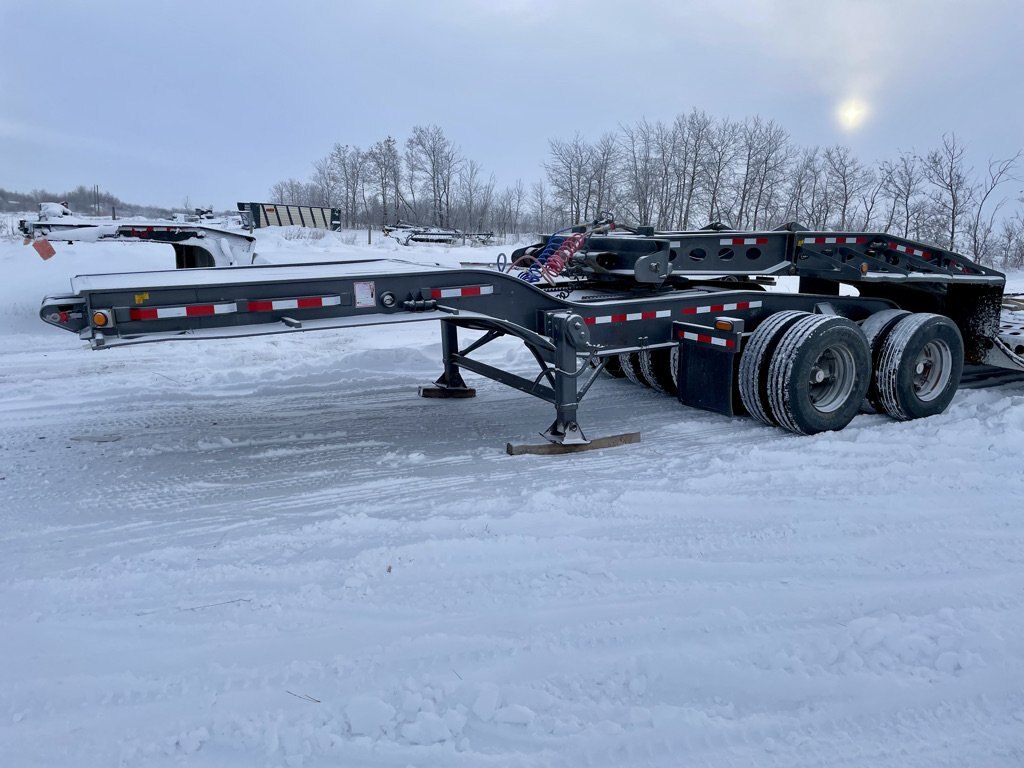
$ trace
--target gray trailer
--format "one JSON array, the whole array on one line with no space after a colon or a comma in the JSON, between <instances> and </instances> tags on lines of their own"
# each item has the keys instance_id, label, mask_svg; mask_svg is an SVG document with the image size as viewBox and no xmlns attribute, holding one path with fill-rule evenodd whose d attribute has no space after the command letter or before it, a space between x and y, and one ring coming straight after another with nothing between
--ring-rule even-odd
<instances>
[{"instance_id":1,"label":"gray trailer","mask_svg":"<svg viewBox=\"0 0 1024 768\"><path fill-rule=\"evenodd\" d=\"M79 335L96 350L159 341L211 339L427 320L440 321L442 347L441 376L419 394L430 397L468 397L476 394L462 376L464 371L487 377L552 404L555 418L544 433L550 444L545 452L570 451L638 439L629 435L590 441L580 427L579 405L602 371L666 392L686 405L730 415L748 414L767 424L801 434L843 429L861 410L874 410L903 421L942 413L952 399L966 364L975 371L1024 370L1024 316L1018 298L1004 296L1005 277L958 254L882 233L805 231L795 225L766 232L616 230L610 221L599 221L517 251L493 269L433 269L392 260L233 267L82 276L72 279L72 293L45 298L40 313L43 321ZM531 353L539 369L533 379L483 361L474 354L501 336L520 340ZM474 332L474 338L463 345L459 332ZM780 291L780 283L793 283L793 291Z\"/></svg>"}]
</instances>

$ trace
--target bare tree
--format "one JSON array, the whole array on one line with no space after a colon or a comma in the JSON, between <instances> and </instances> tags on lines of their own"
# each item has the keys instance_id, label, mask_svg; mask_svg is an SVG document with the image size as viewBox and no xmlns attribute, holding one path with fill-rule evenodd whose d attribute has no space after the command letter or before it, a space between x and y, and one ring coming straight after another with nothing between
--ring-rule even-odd
<instances>
[{"instance_id":1,"label":"bare tree","mask_svg":"<svg viewBox=\"0 0 1024 768\"><path fill-rule=\"evenodd\" d=\"M895 162L887 161L882 164L881 169L883 192L891 202L890 222L885 231L890 231L890 226L899 235L906 238L918 236L922 217L923 207L924 174L919 157L911 152L902 152Z\"/></svg>"},{"instance_id":2,"label":"bare tree","mask_svg":"<svg viewBox=\"0 0 1024 768\"><path fill-rule=\"evenodd\" d=\"M414 127L412 133L406 144L407 148L406 157L410 173L410 183L413 187L418 180L430 201L431 223L437 226L450 226L453 201L452 196L456 174L462 161L460 153L437 125Z\"/></svg>"},{"instance_id":3,"label":"bare tree","mask_svg":"<svg viewBox=\"0 0 1024 768\"><path fill-rule=\"evenodd\" d=\"M1019 269L1024 268L1024 218L1019 210L1014 217L1003 220L999 239L997 247L1002 269Z\"/></svg>"},{"instance_id":4,"label":"bare tree","mask_svg":"<svg viewBox=\"0 0 1024 768\"><path fill-rule=\"evenodd\" d=\"M709 135L707 158L704 167L704 178L708 193L708 216L711 221L724 221L731 217L731 205L723 199L730 181L734 163L741 151L739 124L726 119L717 122Z\"/></svg>"},{"instance_id":5,"label":"bare tree","mask_svg":"<svg viewBox=\"0 0 1024 768\"><path fill-rule=\"evenodd\" d=\"M379 141L367 150L367 161L372 172L374 183L374 193L379 196L380 206L380 220L382 225L387 225L392 214L397 218L400 195L399 187L400 183L400 161L397 149L397 141L389 135L386 139Z\"/></svg>"},{"instance_id":6,"label":"bare tree","mask_svg":"<svg viewBox=\"0 0 1024 768\"><path fill-rule=\"evenodd\" d=\"M629 196L631 216L637 224L648 225L653 222L657 167L657 160L655 156L654 129L646 120L642 120L631 126L620 126L621 138L623 177Z\"/></svg>"},{"instance_id":7,"label":"bare tree","mask_svg":"<svg viewBox=\"0 0 1024 768\"><path fill-rule=\"evenodd\" d=\"M940 243L951 250L956 250L958 237L974 203L974 188L970 182L970 170L965 165L966 148L953 133L943 135L943 147L930 151L923 159L923 172L925 179L931 186L929 197L938 228L935 234Z\"/></svg>"},{"instance_id":8,"label":"bare tree","mask_svg":"<svg viewBox=\"0 0 1024 768\"><path fill-rule=\"evenodd\" d=\"M585 219L597 218L604 212L611 211L615 205L616 196L619 144L614 134L605 133L593 147L590 177L590 192L588 206L584 213Z\"/></svg>"},{"instance_id":9,"label":"bare tree","mask_svg":"<svg viewBox=\"0 0 1024 768\"><path fill-rule=\"evenodd\" d=\"M699 191L710 149L710 141L713 131L713 121L705 113L694 110L685 117L685 127L681 126L682 118L677 118L676 123L683 137L682 144L683 153L678 162L678 172L683 180L683 201L679 224L681 229L690 229L691 219L699 203Z\"/></svg>"},{"instance_id":10,"label":"bare tree","mask_svg":"<svg viewBox=\"0 0 1024 768\"><path fill-rule=\"evenodd\" d=\"M840 230L850 229L856 216L857 198L871 182L871 178L867 171L848 147L837 145L826 149L823 156L827 175L827 181L831 197L835 202L837 218L831 224Z\"/></svg>"},{"instance_id":11,"label":"bare tree","mask_svg":"<svg viewBox=\"0 0 1024 768\"><path fill-rule=\"evenodd\" d=\"M271 188L270 194L273 203L285 205L313 205L312 199L316 192L315 187L311 184L292 178L287 180L275 183Z\"/></svg>"},{"instance_id":12,"label":"bare tree","mask_svg":"<svg viewBox=\"0 0 1024 768\"><path fill-rule=\"evenodd\" d=\"M577 132L570 141L553 140L549 142L549 159L545 166L555 199L563 205L571 222L575 223L585 220L587 211L588 197L591 193L590 173L593 159L593 149Z\"/></svg>"},{"instance_id":13,"label":"bare tree","mask_svg":"<svg viewBox=\"0 0 1024 768\"><path fill-rule=\"evenodd\" d=\"M516 183L511 189L510 211L511 215L511 231L514 233L520 233L520 224L526 199L526 193L525 188L521 179L517 179Z\"/></svg>"},{"instance_id":14,"label":"bare tree","mask_svg":"<svg viewBox=\"0 0 1024 768\"><path fill-rule=\"evenodd\" d=\"M541 232L545 231L550 229L549 219L551 214L550 213L548 193L543 180L539 180L531 186L531 195L533 206L534 221L536 229Z\"/></svg>"},{"instance_id":15,"label":"bare tree","mask_svg":"<svg viewBox=\"0 0 1024 768\"><path fill-rule=\"evenodd\" d=\"M338 180L330 154L313 163L314 170L310 181L316 190L316 204L328 207L334 206L338 188Z\"/></svg>"},{"instance_id":16,"label":"bare tree","mask_svg":"<svg viewBox=\"0 0 1024 768\"><path fill-rule=\"evenodd\" d=\"M994 234L996 227L996 217L1006 199L995 200L993 196L997 189L1012 178L1012 172L1021 154L1019 150L1013 157L1001 160L989 160L986 177L976 185L973 196L976 201L973 218L969 223L971 250L974 257L983 263L992 263L991 251L994 246Z\"/></svg>"},{"instance_id":17,"label":"bare tree","mask_svg":"<svg viewBox=\"0 0 1024 768\"><path fill-rule=\"evenodd\" d=\"M461 165L457 180L459 197L460 219L457 223L461 225L463 229L482 231L484 226L483 221L488 214L493 200L494 179L492 175L486 182L482 178L483 171L479 163L474 160L466 160Z\"/></svg>"}]
</instances>

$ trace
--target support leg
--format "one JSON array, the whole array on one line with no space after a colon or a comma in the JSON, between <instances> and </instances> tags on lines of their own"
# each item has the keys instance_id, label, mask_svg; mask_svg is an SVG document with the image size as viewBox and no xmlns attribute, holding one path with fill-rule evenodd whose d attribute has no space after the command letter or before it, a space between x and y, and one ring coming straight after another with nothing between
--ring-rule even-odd
<instances>
[{"instance_id":1,"label":"support leg","mask_svg":"<svg viewBox=\"0 0 1024 768\"><path fill-rule=\"evenodd\" d=\"M555 420L543 435L547 440L564 445L584 445L589 443L577 421L577 413L579 401L576 370L576 347L563 322L558 322L555 327L554 376L554 402L556 413Z\"/></svg>"},{"instance_id":2,"label":"support leg","mask_svg":"<svg viewBox=\"0 0 1024 768\"><path fill-rule=\"evenodd\" d=\"M476 389L467 387L461 375L460 367L455 363L455 356L459 353L458 340L458 329L456 325L446 320L441 320L443 371L442 375L434 382L435 386L430 387L424 386L419 387L419 393L420 397L437 398L466 398L475 397Z\"/></svg>"}]
</instances>

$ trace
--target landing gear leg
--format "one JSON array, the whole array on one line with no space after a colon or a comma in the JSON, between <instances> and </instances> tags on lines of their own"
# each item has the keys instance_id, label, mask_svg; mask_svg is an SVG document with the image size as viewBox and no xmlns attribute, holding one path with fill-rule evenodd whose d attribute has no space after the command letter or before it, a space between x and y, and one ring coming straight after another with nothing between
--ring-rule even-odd
<instances>
[{"instance_id":1,"label":"landing gear leg","mask_svg":"<svg viewBox=\"0 0 1024 768\"><path fill-rule=\"evenodd\" d=\"M553 423L542 435L549 442L538 445L519 445L507 444L506 450L510 455L527 454L547 455L576 452L640 442L640 433L630 433L591 440L586 437L577 421L577 412L579 403L601 371L601 367L593 368L587 364L577 369L577 349L588 343L586 327L581 319L574 315L552 318L554 349L551 353L551 367L545 371L552 386L545 397L555 406L556 415Z\"/></svg>"},{"instance_id":2,"label":"landing gear leg","mask_svg":"<svg viewBox=\"0 0 1024 768\"><path fill-rule=\"evenodd\" d=\"M470 398L476 396L476 389L467 387L461 375L461 371L454 358L459 354L458 339L458 329L455 324L447 320L441 320L442 352L444 370L441 376L434 382L434 386L421 386L418 391L419 396L429 398Z\"/></svg>"},{"instance_id":3,"label":"landing gear leg","mask_svg":"<svg viewBox=\"0 0 1024 768\"><path fill-rule=\"evenodd\" d=\"M547 439L562 446L579 445L586 445L590 442L585 436L577 421L579 398L577 391L577 378L576 367L577 363L575 339L567 332L566 323L561 321L555 323L554 380L554 404L556 412L555 422L542 434Z\"/></svg>"}]
</instances>

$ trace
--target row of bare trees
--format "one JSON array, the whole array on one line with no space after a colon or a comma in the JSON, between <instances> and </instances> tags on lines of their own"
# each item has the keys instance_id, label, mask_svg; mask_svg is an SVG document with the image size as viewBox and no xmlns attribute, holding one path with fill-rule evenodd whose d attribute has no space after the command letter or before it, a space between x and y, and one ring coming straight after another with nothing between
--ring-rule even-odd
<instances>
[{"instance_id":1,"label":"row of bare trees","mask_svg":"<svg viewBox=\"0 0 1024 768\"><path fill-rule=\"evenodd\" d=\"M517 231L523 211L524 196L521 183L497 195L493 176L486 176L479 162L464 157L459 149L438 126L415 126L403 147L390 136L365 149L351 145L336 144L326 156L314 162L314 170L308 182L292 179L276 183L270 190L273 202L327 206L341 208L346 226L352 227L369 224L392 224L399 220L467 230L481 230L499 225L502 234Z\"/></svg>"},{"instance_id":2,"label":"row of bare trees","mask_svg":"<svg viewBox=\"0 0 1024 768\"><path fill-rule=\"evenodd\" d=\"M662 230L687 230L718 220L738 229L768 229L793 220L813 229L883 231L964 252L987 264L1024 267L1024 201L1010 194L1021 155L987 161L980 171L971 166L966 146L954 133L943 136L941 146L922 153L907 151L873 165L864 163L845 146L799 147L779 124L756 117L741 120L717 119L695 109L668 122L641 120L591 141L581 135L551 140L542 178L526 186L521 180L500 190L478 162L466 157L438 126L415 126L403 145L390 136L365 149L340 143L316 163L309 181L281 181L270 190L274 201L340 207L347 226L391 224L400 219L424 224L506 234L547 231L614 212L620 223L652 225Z\"/></svg>"}]
</instances>

